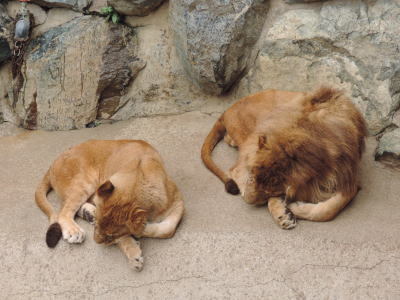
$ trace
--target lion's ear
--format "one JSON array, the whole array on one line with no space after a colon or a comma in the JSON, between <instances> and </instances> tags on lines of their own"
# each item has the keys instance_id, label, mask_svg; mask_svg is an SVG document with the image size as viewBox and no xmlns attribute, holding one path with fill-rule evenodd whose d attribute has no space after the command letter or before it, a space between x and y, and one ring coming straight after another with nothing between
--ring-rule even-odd
<instances>
[{"instance_id":1,"label":"lion's ear","mask_svg":"<svg viewBox=\"0 0 400 300\"><path fill-rule=\"evenodd\" d=\"M141 236L147 221L147 212L144 210L139 208L135 208L129 213L129 218L126 225L128 226L130 233L138 237L140 237Z\"/></svg>"},{"instance_id":2,"label":"lion's ear","mask_svg":"<svg viewBox=\"0 0 400 300\"><path fill-rule=\"evenodd\" d=\"M260 150L261 149L266 148L267 142L267 137L264 135L260 135L262 136L259 136L258 145Z\"/></svg>"},{"instance_id":3,"label":"lion's ear","mask_svg":"<svg viewBox=\"0 0 400 300\"><path fill-rule=\"evenodd\" d=\"M100 186L97 191L97 194L104 199L106 199L110 197L114 190L114 186L111 182L111 181L108 180Z\"/></svg>"}]
</instances>

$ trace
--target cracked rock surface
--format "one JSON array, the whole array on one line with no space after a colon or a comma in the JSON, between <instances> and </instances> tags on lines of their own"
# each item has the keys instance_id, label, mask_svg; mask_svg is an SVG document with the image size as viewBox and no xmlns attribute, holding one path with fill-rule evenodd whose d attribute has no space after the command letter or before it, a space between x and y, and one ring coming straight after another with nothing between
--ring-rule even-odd
<instances>
[{"instance_id":1,"label":"cracked rock surface","mask_svg":"<svg viewBox=\"0 0 400 300\"><path fill-rule=\"evenodd\" d=\"M357 196L335 220L324 223L300 221L295 229L287 231L278 228L264 207L253 207L246 204L239 197L226 194L222 183L202 165L199 153L203 140L220 114L215 113L192 112L179 115L135 119L89 129L57 132L13 130L0 126L0 153L2 169L7 171L0 172L1 199L0 204L0 266L0 284L2 299L24 299L29 298L52 299L206 299L214 298L255 299L398 299L400 295L400 213L398 209L400 189L399 174L372 160L376 141L369 138L361 169L361 189ZM156 147L164 159L168 172L178 185L183 195L186 207L185 215L175 236L171 240L145 239L141 240L145 262L144 269L140 274L131 270L125 257L117 248L98 245L93 241L93 227L80 219L76 220L87 232L87 240L81 245L71 245L62 240L55 249L48 249L44 240L48 222L46 216L34 204L34 190L51 162L65 149L91 138L106 139L145 139ZM236 157L236 151L223 143L217 146L214 155L216 162L226 170L232 165ZM50 193L49 200L57 204L55 193Z\"/></svg>"},{"instance_id":2,"label":"cracked rock surface","mask_svg":"<svg viewBox=\"0 0 400 300\"><path fill-rule=\"evenodd\" d=\"M259 37L262 28L269 8L269 0L202 0L198 1L188 0L175 0L170 3L170 19L175 38L175 45L182 64L190 77L205 93L218 95L228 90L242 75L250 63L252 50Z\"/></svg>"},{"instance_id":3,"label":"cracked rock surface","mask_svg":"<svg viewBox=\"0 0 400 300\"><path fill-rule=\"evenodd\" d=\"M72 20L62 25L51 29L31 42L28 53L22 71L25 80L19 94L18 100L11 104L16 112L23 121L21 126L31 129L61 130L81 128L97 118L107 118L118 108L120 97L125 93L125 89L144 66L144 62L135 56L137 42L133 29L123 26L111 25L102 18L87 16L83 16Z\"/></svg>"},{"instance_id":4,"label":"cracked rock surface","mask_svg":"<svg viewBox=\"0 0 400 300\"><path fill-rule=\"evenodd\" d=\"M255 65L241 82L239 89L242 96L267 88L291 90L310 90L316 86L326 84L333 85L348 91L366 118L371 133L376 134L393 124L393 116L400 106L400 61L399 56L400 34L400 3L396 0L369 1L355 0L337 0L313 4L309 4L289 9L274 5L271 9L268 20L260 40L260 51Z\"/></svg>"}]
</instances>

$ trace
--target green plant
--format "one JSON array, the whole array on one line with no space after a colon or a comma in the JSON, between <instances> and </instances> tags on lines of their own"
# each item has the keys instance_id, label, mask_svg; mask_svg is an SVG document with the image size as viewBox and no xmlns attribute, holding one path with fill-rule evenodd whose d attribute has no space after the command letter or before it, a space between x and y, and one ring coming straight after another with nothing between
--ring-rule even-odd
<instances>
[{"instance_id":1,"label":"green plant","mask_svg":"<svg viewBox=\"0 0 400 300\"><path fill-rule=\"evenodd\" d=\"M106 20L109 21L111 20L114 24L116 24L120 22L120 18L119 14L115 11L113 7L109 6L107 6L101 8L101 13L104 17L105 15Z\"/></svg>"}]
</instances>

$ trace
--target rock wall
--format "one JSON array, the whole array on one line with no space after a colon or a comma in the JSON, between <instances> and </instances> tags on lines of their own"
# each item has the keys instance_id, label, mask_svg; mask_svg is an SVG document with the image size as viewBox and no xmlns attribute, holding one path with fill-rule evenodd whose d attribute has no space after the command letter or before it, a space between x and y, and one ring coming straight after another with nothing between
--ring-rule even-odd
<instances>
[{"instance_id":1,"label":"rock wall","mask_svg":"<svg viewBox=\"0 0 400 300\"><path fill-rule=\"evenodd\" d=\"M9 62L13 47L10 37L13 20L20 4L10 0L0 7L0 95L2 119L32 129L38 128L51 130L80 128L98 123L154 115L179 113L192 110L220 113L239 98L266 88L307 91L323 84L331 85L345 90L365 116L371 134L380 137L383 146L377 150L377 158L391 150L379 151L397 136L391 132L400 127L400 3L396 0L341 0L319 1L295 0L178 0L171 1L153 0L108 0L122 16L123 24L113 25L105 21L98 13L107 0L36 0L28 5L35 18L35 28L21 69L24 81L17 98L11 90L16 84L7 73L11 68Z\"/></svg>"},{"instance_id":2,"label":"rock wall","mask_svg":"<svg viewBox=\"0 0 400 300\"><path fill-rule=\"evenodd\" d=\"M392 124L393 113L399 108L400 93L399 79L400 61L399 57L400 33L399 21L400 7L399 1L332 1L326 2L312 9L295 9L284 12L266 31L260 44L260 52L254 68L242 82L242 94L252 93L264 88L278 88L296 90L307 90L318 84L332 84L348 91L368 121L369 129L372 134L377 134Z\"/></svg>"},{"instance_id":3,"label":"rock wall","mask_svg":"<svg viewBox=\"0 0 400 300\"><path fill-rule=\"evenodd\" d=\"M144 66L144 62L139 59L135 54L137 43L133 29L125 26L111 25L101 18L90 16L82 16L48 31L31 42L27 51L24 68L24 84L21 89L17 101L13 104L17 113L23 121L23 126L30 129L43 128L54 130L60 130L82 128L96 119L97 115L104 116L112 115L130 82Z\"/></svg>"}]
</instances>

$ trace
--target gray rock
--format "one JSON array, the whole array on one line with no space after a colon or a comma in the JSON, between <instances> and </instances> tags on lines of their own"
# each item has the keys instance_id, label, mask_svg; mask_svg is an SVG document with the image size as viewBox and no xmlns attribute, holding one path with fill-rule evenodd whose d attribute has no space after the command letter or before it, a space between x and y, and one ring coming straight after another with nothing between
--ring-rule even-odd
<instances>
[{"instance_id":1,"label":"gray rock","mask_svg":"<svg viewBox=\"0 0 400 300\"><path fill-rule=\"evenodd\" d=\"M133 29L120 25L113 25L106 22L103 18L84 16L73 20L58 27L53 28L31 42L23 69L25 81L15 105L16 112L22 120L24 128L33 129L64 130L68 129L81 128L95 120L99 113L98 108L111 97L117 103L130 82L144 66L144 62L135 57L137 42Z\"/></svg>"},{"instance_id":2,"label":"gray rock","mask_svg":"<svg viewBox=\"0 0 400 300\"><path fill-rule=\"evenodd\" d=\"M45 7L51 7L49 8L56 7L67 8L78 11L82 11L89 7L92 1L93 0L32 0L31 2L39 5Z\"/></svg>"},{"instance_id":3,"label":"gray rock","mask_svg":"<svg viewBox=\"0 0 400 300\"><path fill-rule=\"evenodd\" d=\"M174 32L176 48L181 61L190 78L202 88L205 93L220 94L226 91L242 76L250 62L251 52L258 39L268 11L269 1L265 0L201 0L197 1L189 0L175 0L170 2L170 15L171 27Z\"/></svg>"},{"instance_id":4,"label":"gray rock","mask_svg":"<svg viewBox=\"0 0 400 300\"><path fill-rule=\"evenodd\" d=\"M68 22L77 17L81 17L82 13L70 10L71 9L63 8L52 8L48 10L46 22L34 28L33 35L33 37L36 37L42 34L43 34L52 28L56 27Z\"/></svg>"},{"instance_id":5,"label":"gray rock","mask_svg":"<svg viewBox=\"0 0 400 300\"><path fill-rule=\"evenodd\" d=\"M319 85L329 84L342 88L347 91L364 115L371 133L377 134L393 123L393 116L400 104L400 3L395 0L369 1L353 0L355 1L332 1L321 3L320 7L307 9L302 8L286 11L281 15L275 15L272 25L262 39L260 52L254 67L240 84L237 93L242 96L267 88L274 88L290 90L310 90Z\"/></svg>"},{"instance_id":6,"label":"gray rock","mask_svg":"<svg viewBox=\"0 0 400 300\"><path fill-rule=\"evenodd\" d=\"M289 4L300 3L308 3L313 2L326 1L328 0L284 0L284 2Z\"/></svg>"},{"instance_id":7,"label":"gray rock","mask_svg":"<svg viewBox=\"0 0 400 300\"><path fill-rule=\"evenodd\" d=\"M160 6L164 0L108 0L108 4L112 6L117 12L123 15L134 16L145 16L149 14L154 10Z\"/></svg>"},{"instance_id":8,"label":"gray rock","mask_svg":"<svg viewBox=\"0 0 400 300\"><path fill-rule=\"evenodd\" d=\"M7 40L4 38L0 37L0 64L5 61L11 57L11 50Z\"/></svg>"},{"instance_id":9,"label":"gray rock","mask_svg":"<svg viewBox=\"0 0 400 300\"><path fill-rule=\"evenodd\" d=\"M0 5L0 64L10 58L12 53L11 52L10 46L9 44L11 40L12 21L8 15L5 7L1 4Z\"/></svg>"},{"instance_id":10,"label":"gray rock","mask_svg":"<svg viewBox=\"0 0 400 300\"><path fill-rule=\"evenodd\" d=\"M378 146L375 155L375 159L384 163L390 166L396 167L400 167L400 127L390 132L386 133L380 138Z\"/></svg>"}]
</instances>

